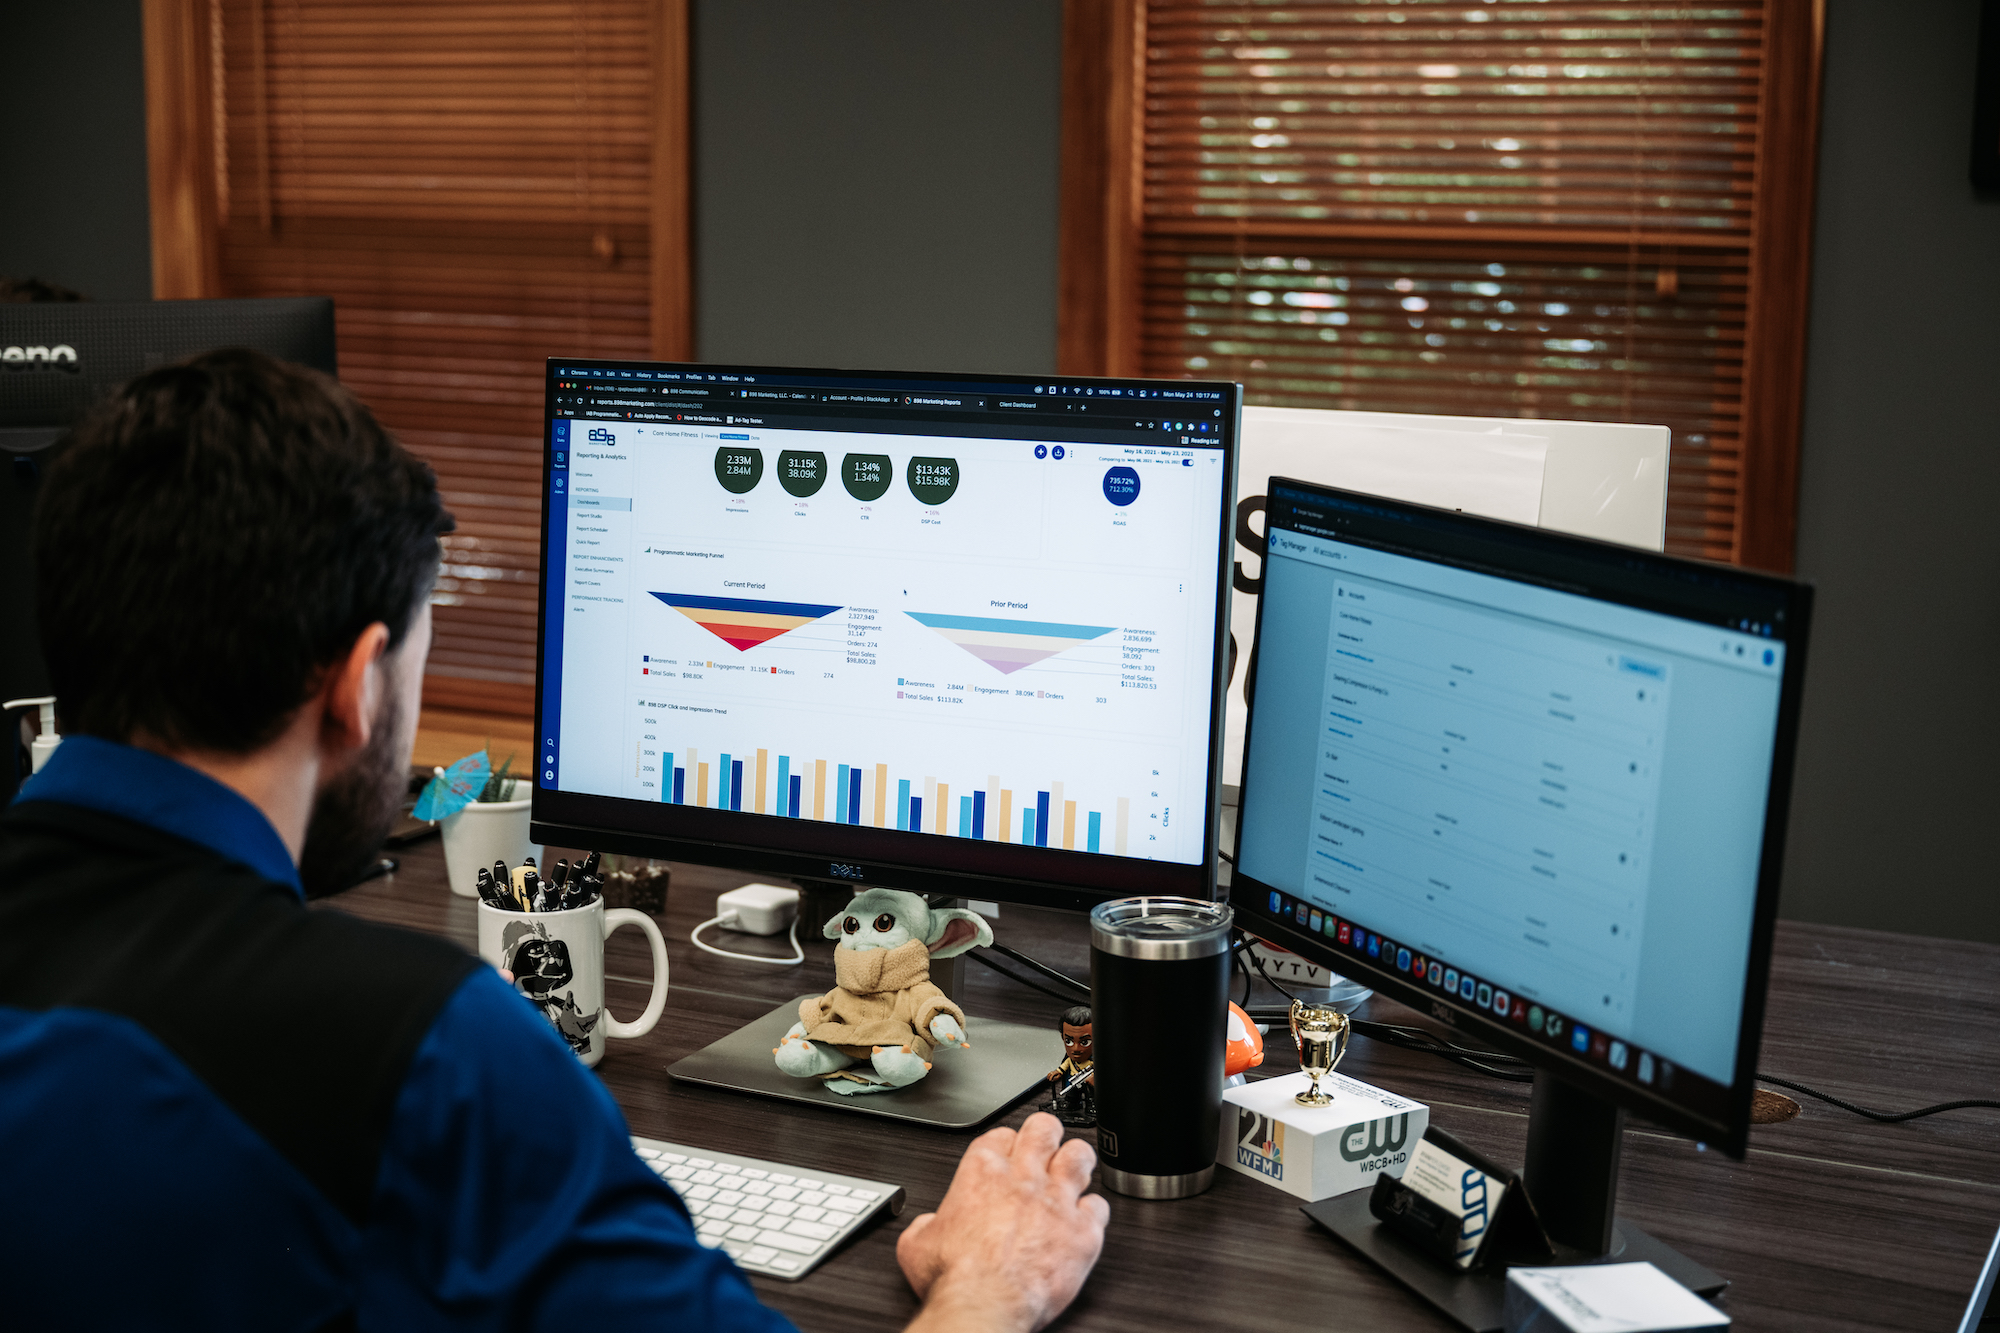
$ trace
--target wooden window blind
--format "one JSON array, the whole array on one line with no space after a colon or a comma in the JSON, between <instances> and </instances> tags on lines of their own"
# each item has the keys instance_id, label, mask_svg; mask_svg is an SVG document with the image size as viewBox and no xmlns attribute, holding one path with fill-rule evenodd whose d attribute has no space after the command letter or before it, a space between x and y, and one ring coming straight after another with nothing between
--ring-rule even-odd
<instances>
[{"instance_id":1,"label":"wooden window blind","mask_svg":"<svg viewBox=\"0 0 2000 1333\"><path fill-rule=\"evenodd\" d=\"M1673 428L1667 533L1672 551L1789 567L1818 11L1791 0L1695 7L1626 0L1344 0L1314 4L1137 2L1069 23L1066 81L1063 357L1066 371L1238 378L1254 404L1654 422Z\"/></svg>"},{"instance_id":2,"label":"wooden window blind","mask_svg":"<svg viewBox=\"0 0 2000 1333\"><path fill-rule=\"evenodd\" d=\"M438 586L426 702L502 713L530 711L536 625L543 359L552 354L686 356L685 11L659 0L477 0L317 3L294 0L196 0L207 9L207 135L214 200L211 296L331 295L336 301L341 377L396 435L433 465L457 521Z\"/></svg>"}]
</instances>

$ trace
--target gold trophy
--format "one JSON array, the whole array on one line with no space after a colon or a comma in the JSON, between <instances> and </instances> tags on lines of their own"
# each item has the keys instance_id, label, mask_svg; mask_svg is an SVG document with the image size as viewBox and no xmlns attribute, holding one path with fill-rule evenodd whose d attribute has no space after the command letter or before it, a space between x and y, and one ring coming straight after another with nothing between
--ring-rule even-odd
<instances>
[{"instance_id":1,"label":"gold trophy","mask_svg":"<svg viewBox=\"0 0 2000 1333\"><path fill-rule=\"evenodd\" d=\"M1346 1014L1327 1006L1310 1006L1295 998L1290 1011L1290 1024L1298 1053L1300 1066L1311 1078L1310 1088L1296 1095L1295 1101L1302 1106L1317 1107L1329 1105L1333 1098L1319 1089L1319 1079L1334 1070L1344 1054L1350 1031L1349 1019Z\"/></svg>"}]
</instances>

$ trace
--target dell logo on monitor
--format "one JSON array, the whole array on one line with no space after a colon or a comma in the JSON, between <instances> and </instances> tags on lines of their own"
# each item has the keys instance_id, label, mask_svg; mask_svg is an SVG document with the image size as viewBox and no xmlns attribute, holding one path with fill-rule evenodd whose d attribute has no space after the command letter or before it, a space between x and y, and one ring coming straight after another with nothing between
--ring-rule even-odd
<instances>
[{"instance_id":1,"label":"dell logo on monitor","mask_svg":"<svg viewBox=\"0 0 2000 1333\"><path fill-rule=\"evenodd\" d=\"M592 428L587 433L587 440L593 443L616 444L615 434L609 430L601 428Z\"/></svg>"},{"instance_id":2,"label":"dell logo on monitor","mask_svg":"<svg viewBox=\"0 0 2000 1333\"><path fill-rule=\"evenodd\" d=\"M0 349L0 368L15 372L46 370L57 370L72 374L78 373L80 369L77 352L68 344L59 344L52 347L10 345Z\"/></svg>"}]
</instances>

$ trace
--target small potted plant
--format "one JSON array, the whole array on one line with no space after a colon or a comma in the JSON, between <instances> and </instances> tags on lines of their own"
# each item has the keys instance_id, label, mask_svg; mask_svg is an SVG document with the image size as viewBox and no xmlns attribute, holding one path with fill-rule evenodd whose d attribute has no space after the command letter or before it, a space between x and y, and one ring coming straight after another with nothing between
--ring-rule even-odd
<instances>
[{"instance_id":1,"label":"small potted plant","mask_svg":"<svg viewBox=\"0 0 2000 1333\"><path fill-rule=\"evenodd\" d=\"M475 898L478 871L499 861L512 868L532 855L540 864L545 850L529 842L530 794L529 781L511 775L512 755L495 771L490 764L490 747L437 770L418 801L413 816L440 823L449 885L454 893Z\"/></svg>"}]
</instances>

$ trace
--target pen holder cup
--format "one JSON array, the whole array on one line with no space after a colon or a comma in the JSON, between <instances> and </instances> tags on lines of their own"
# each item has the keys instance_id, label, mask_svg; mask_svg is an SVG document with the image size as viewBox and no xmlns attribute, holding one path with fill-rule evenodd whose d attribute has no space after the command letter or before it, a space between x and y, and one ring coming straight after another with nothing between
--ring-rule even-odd
<instances>
[{"instance_id":1,"label":"pen holder cup","mask_svg":"<svg viewBox=\"0 0 2000 1333\"><path fill-rule=\"evenodd\" d=\"M529 785L525 780L515 779L509 781L509 800L495 803L473 802L440 822L449 886L455 894L476 899L478 871L499 861L512 868L531 856L541 864L545 849L529 841L530 813Z\"/></svg>"},{"instance_id":2,"label":"pen holder cup","mask_svg":"<svg viewBox=\"0 0 2000 1333\"><path fill-rule=\"evenodd\" d=\"M608 1038L636 1038L650 1033L661 1015L668 990L668 962L664 941L657 925L644 913L622 908L607 909L599 898L579 908L532 913L507 910L482 902L478 909L478 950L480 957L500 971L536 1006L582 1062L592 1067L602 1059ZM653 983L645 1008L634 1022L620 1022L605 1006L605 943L612 932L624 925L636 926L646 937L652 955Z\"/></svg>"}]
</instances>

